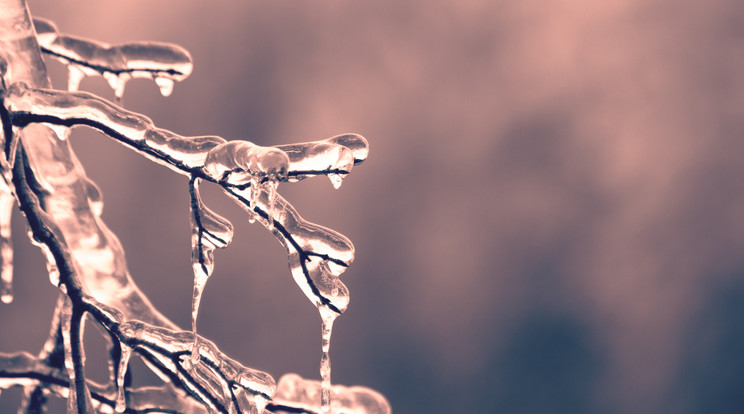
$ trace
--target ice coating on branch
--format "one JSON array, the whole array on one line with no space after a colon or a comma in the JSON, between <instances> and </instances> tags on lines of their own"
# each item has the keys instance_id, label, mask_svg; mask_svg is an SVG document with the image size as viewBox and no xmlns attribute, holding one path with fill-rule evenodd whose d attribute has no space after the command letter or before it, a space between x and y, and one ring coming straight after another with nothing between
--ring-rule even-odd
<instances>
[{"instance_id":1,"label":"ice coating on branch","mask_svg":"<svg viewBox=\"0 0 744 414\"><path fill-rule=\"evenodd\" d=\"M348 306L349 300L348 288L338 279L354 259L354 247L346 237L332 230L304 220L284 198L277 193L273 202L273 235L287 248L289 265L293 278L311 302L317 307L326 307L337 313L343 313ZM225 189L226 193L236 200L239 205L247 211L255 208L249 203L250 189ZM267 216L269 194L262 190L256 200L256 209L263 219Z\"/></svg>"},{"instance_id":2,"label":"ice coating on branch","mask_svg":"<svg viewBox=\"0 0 744 414\"><path fill-rule=\"evenodd\" d=\"M7 389L13 386L32 386L36 384L38 380L31 377L23 378L22 373L29 372L34 372L40 375L50 376L59 375L59 371L44 364L39 362L37 358L26 352L8 353L4 353L0 352L0 389Z\"/></svg>"},{"instance_id":3,"label":"ice coating on branch","mask_svg":"<svg viewBox=\"0 0 744 414\"><path fill-rule=\"evenodd\" d=\"M369 152L369 145L366 139L362 135L351 133L340 134L323 141L325 142L343 146L352 151L355 164L360 164L367 159Z\"/></svg>"},{"instance_id":4,"label":"ice coating on branch","mask_svg":"<svg viewBox=\"0 0 744 414\"><path fill-rule=\"evenodd\" d=\"M292 206L276 192L278 181L293 181L316 175L347 175L353 165L366 159L368 147L365 138L350 134L315 142L278 147L261 147L245 141L227 142L219 137L185 137L157 128L144 116L126 111L90 94L33 89L15 83L9 90L6 99L14 125L20 127L35 123L70 126L83 124L96 128L146 156L183 174L216 182L247 211L256 216L280 241L287 249L291 273L303 292L319 310L324 320L321 366L323 382L327 390L330 383L329 347L332 321L327 319L344 312L349 302L349 291L338 278L353 260L355 250L347 238L333 231L303 220ZM193 376L202 388L184 385L210 407L230 406L232 400L227 395L232 384L253 384L252 392L239 391L236 400L253 407L260 407L271 394L255 390L266 382L256 380L251 372L243 376L223 374L232 370L212 344L196 337L193 331L187 333L152 327L138 330L139 340L150 334L155 344L166 352L178 353L178 360L153 350L151 356L169 371L176 372L186 380ZM220 244L217 240L204 233L201 240L205 246ZM203 281L209 274L200 264ZM199 200L195 212L204 212ZM206 250L200 250L200 256L207 257ZM219 401L209 400L216 395L221 396ZM191 363L195 351L197 364ZM224 232L217 227L212 233Z\"/></svg>"},{"instance_id":5,"label":"ice coating on branch","mask_svg":"<svg viewBox=\"0 0 744 414\"><path fill-rule=\"evenodd\" d=\"M13 249L11 237L11 218L14 199L12 192L4 180L0 180L0 301L7 304L12 302L13 298L12 279L13 281Z\"/></svg>"},{"instance_id":6,"label":"ice coating on branch","mask_svg":"<svg viewBox=\"0 0 744 414\"><path fill-rule=\"evenodd\" d=\"M7 102L15 123L32 122L56 123L68 126L81 124L100 129L111 136L110 131L122 136L115 138L133 147L160 164L166 165L180 173L188 173L184 169L202 168L205 174L215 180L238 186L250 184L252 179L260 184L270 181L296 181L316 175L338 175L332 179L336 185L351 170L352 166L365 161L368 151L368 143L361 135L345 134L318 141L269 147L262 147L246 141L229 141L217 136L187 137L155 127L149 118L120 108L97 96L82 92L67 92L30 88L23 84L13 84L8 91Z\"/></svg>"},{"instance_id":7,"label":"ice coating on branch","mask_svg":"<svg viewBox=\"0 0 744 414\"><path fill-rule=\"evenodd\" d=\"M354 165L363 162L368 154L368 143L361 135L353 134L343 134L323 140L297 144L279 145L274 147L285 152L288 156L290 161L289 174L289 181L298 181L315 175L327 175L336 189L340 187L343 179L351 170Z\"/></svg>"},{"instance_id":8,"label":"ice coating on branch","mask_svg":"<svg viewBox=\"0 0 744 414\"><path fill-rule=\"evenodd\" d=\"M74 311L72 302L69 297L66 297L60 313L61 329L64 347L64 365L70 380L70 384L75 384L78 372L75 360L81 361L84 367L85 361L85 357L82 348L82 338L84 327L82 316ZM82 396L78 395L77 387L71 385L67 402L67 409L68 413L89 412L93 412L91 397L88 387L84 387ZM84 372L81 368L80 373ZM76 326L75 330L72 326Z\"/></svg>"},{"instance_id":9,"label":"ice coating on branch","mask_svg":"<svg viewBox=\"0 0 744 414\"><path fill-rule=\"evenodd\" d=\"M122 333L137 342L138 352L148 354L171 371L178 373L179 378L191 393L195 394L214 410L218 411L218 407L230 407L233 403L233 395L244 412L249 412L273 397L276 386L275 382L269 374L248 368L220 352L212 342L202 338L198 338L200 358L200 362L187 371L186 367L194 340L193 332L178 332L135 321L122 324ZM217 397L218 401L213 401L210 397ZM156 347L160 352L152 352Z\"/></svg>"},{"instance_id":10,"label":"ice coating on branch","mask_svg":"<svg viewBox=\"0 0 744 414\"><path fill-rule=\"evenodd\" d=\"M206 414L204 407L195 400L177 394L172 386L167 385L163 386L154 386L135 388L128 388L127 393L127 408L147 413L151 412L155 413L162 412L166 413L170 411L182 414ZM163 407L159 410L155 408Z\"/></svg>"},{"instance_id":11,"label":"ice coating on branch","mask_svg":"<svg viewBox=\"0 0 744 414\"><path fill-rule=\"evenodd\" d=\"M246 209L249 214L249 222L254 223L256 216L255 208L257 204L259 195L264 191L268 194L266 206L266 223L269 228L273 228L274 205L279 181L286 180L290 162L287 154L280 150L272 147L263 147L247 141L230 141L212 148L207 155L203 169L204 173L216 181L222 181L234 186L250 185L250 193L247 198L250 209Z\"/></svg>"},{"instance_id":12,"label":"ice coating on branch","mask_svg":"<svg viewBox=\"0 0 744 414\"><path fill-rule=\"evenodd\" d=\"M182 80L189 76L193 68L192 58L186 50L179 46L167 43L153 42L139 42L116 45L111 45L98 41L59 33L55 24L47 19L34 18L38 41L42 51L67 65L70 71L68 83L70 90L76 90L84 76L100 75L106 79L119 100L123 95L126 83L130 78L149 78L154 79L164 97L172 93L174 82Z\"/></svg>"},{"instance_id":13,"label":"ice coating on branch","mask_svg":"<svg viewBox=\"0 0 744 414\"><path fill-rule=\"evenodd\" d=\"M224 181L233 185L241 185L254 182L259 183L265 180L286 180L290 160L286 153L273 147L263 147L247 141L230 141L214 147L210 150L205 160L203 169L205 174L218 181Z\"/></svg>"},{"instance_id":14,"label":"ice coating on branch","mask_svg":"<svg viewBox=\"0 0 744 414\"><path fill-rule=\"evenodd\" d=\"M192 302L192 330L194 338L190 362L193 365L198 363L199 359L197 329L198 312L203 291L207 281L214 269L214 249L227 247L232 240L234 230L231 223L208 208L203 204L199 191L199 179L193 178L189 187L191 199L190 208L190 220L192 232L192 248L191 261L194 274L194 284Z\"/></svg>"},{"instance_id":15,"label":"ice coating on branch","mask_svg":"<svg viewBox=\"0 0 744 414\"><path fill-rule=\"evenodd\" d=\"M389 403L380 393L366 387L357 386L349 387L338 385L331 387L331 412L335 414L391 414L391 409ZM321 411L320 400L321 385L319 381L307 380L296 374L286 374L280 378L274 398L274 404L316 413Z\"/></svg>"},{"instance_id":16,"label":"ice coating on branch","mask_svg":"<svg viewBox=\"0 0 744 414\"><path fill-rule=\"evenodd\" d=\"M169 167L180 173L185 173L184 169L194 169L202 167L210 149L226 142L223 138L216 136L185 137L163 129L158 129L148 117L123 109L101 98L86 92L68 92L40 89L32 89L20 82L11 86L8 91L7 106L14 118L26 117L32 114L44 114L38 120L47 124L56 123L62 125L82 124L101 129L108 134L115 133L122 142L141 151L155 162Z\"/></svg>"},{"instance_id":17,"label":"ice coating on branch","mask_svg":"<svg viewBox=\"0 0 744 414\"><path fill-rule=\"evenodd\" d=\"M69 398L69 388L65 385L70 381L62 371L50 367L39 358L23 352L9 354L0 352L0 390L16 386L31 388L38 386L43 386L45 395L52 395L62 398ZM176 393L173 387L169 385L135 388L127 388L127 408L145 413L165 413L176 412L182 414L206 414L205 410L197 401ZM101 387L94 383L88 383L93 394L93 406L101 413L115 413L116 391L112 392L110 387ZM36 411L22 411L26 412L38 412Z\"/></svg>"}]
</instances>

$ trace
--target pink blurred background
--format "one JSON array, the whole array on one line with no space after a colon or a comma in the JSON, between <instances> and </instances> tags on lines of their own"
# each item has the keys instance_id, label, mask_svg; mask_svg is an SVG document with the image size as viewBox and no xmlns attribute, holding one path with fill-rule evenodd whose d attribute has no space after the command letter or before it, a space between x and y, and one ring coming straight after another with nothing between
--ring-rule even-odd
<instances>
[{"instance_id":1,"label":"pink blurred background","mask_svg":"<svg viewBox=\"0 0 744 414\"><path fill-rule=\"evenodd\" d=\"M196 65L192 77L177 85L171 98L162 98L153 82L131 80L123 100L127 108L150 116L158 126L186 135L217 135L269 145L320 139L353 131L368 138L372 152L336 192L325 178L280 186L280 191L309 220L337 230L354 241L358 258L344 277L352 295L349 311L337 321L331 346L334 383L367 385L386 394L396 413L741 413L744 409L744 139L744 5L733 0L689 1L373 1L122 1L118 2L30 0L31 13L56 21L61 31L114 43L136 40L170 41L190 49ZM216 190L205 188L207 205L232 219L237 231L232 247L216 253L216 270L205 291L199 322L200 332L233 358L278 377L287 371L318 378L321 320L289 276L283 247ZM189 326L191 285L187 180L94 132L77 129L71 138L81 160L105 194L104 218L124 244L134 279L163 313L183 327ZM40 252L28 245L22 220L16 216L16 302L0 306L0 351L38 351L44 339L55 295L43 269ZM100 77L83 81L82 88L113 100L113 94ZM49 64L56 86L64 87L64 69L55 62ZM10 411L14 396L0 398L0 411Z\"/></svg>"}]
</instances>

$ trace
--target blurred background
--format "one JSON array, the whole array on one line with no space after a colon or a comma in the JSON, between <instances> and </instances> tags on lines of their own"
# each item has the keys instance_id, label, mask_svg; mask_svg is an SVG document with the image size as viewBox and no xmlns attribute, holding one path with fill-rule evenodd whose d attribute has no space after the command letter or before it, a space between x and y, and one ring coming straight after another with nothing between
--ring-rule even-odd
<instances>
[{"instance_id":1,"label":"blurred background","mask_svg":"<svg viewBox=\"0 0 744 414\"><path fill-rule=\"evenodd\" d=\"M280 185L280 191L306 219L346 234L356 245L357 260L343 278L352 293L349 311L336 322L331 348L334 383L371 386L388 397L395 413L744 413L744 139L744 4L731 0L486 1L348 1L299 2L290 0L122 2L29 0L32 14L55 20L61 31L113 43L140 40L174 41L192 52L194 72L165 99L151 80L129 81L123 105L152 118L156 125L185 135L215 135L270 145L322 139L345 132L361 133L370 141L370 156L336 191L325 178ZM285 251L261 225L250 225L245 214L217 190L204 185L205 203L234 222L236 237L229 249L216 252L216 269L204 292L198 330L236 360L279 377L288 371L319 379L320 317L289 276ZM190 326L191 273L187 180L92 131L76 130L71 138L80 159L105 196L104 219L124 244L134 279L161 311L184 328ZM21 217L15 217L16 301L0 307L0 351L39 351L45 337L56 294L45 273L40 252L28 244ZM102 78L87 78L80 87L112 100L114 95ZM55 62L48 63L56 86L65 88L65 69ZM100 335L89 328L88 354L103 353ZM0 401L0 411L9 412L18 395L7 391Z\"/></svg>"}]
</instances>

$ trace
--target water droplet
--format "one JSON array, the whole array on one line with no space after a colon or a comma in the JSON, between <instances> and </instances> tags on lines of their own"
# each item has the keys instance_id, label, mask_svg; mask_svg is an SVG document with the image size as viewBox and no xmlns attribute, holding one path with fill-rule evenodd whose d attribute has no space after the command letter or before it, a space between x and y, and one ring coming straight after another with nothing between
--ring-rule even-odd
<instances>
[{"instance_id":1,"label":"water droplet","mask_svg":"<svg viewBox=\"0 0 744 414\"><path fill-rule=\"evenodd\" d=\"M155 77L155 81L159 89L162 96L167 97L171 95L173 91L174 87L174 80L169 78L161 77Z\"/></svg>"},{"instance_id":2,"label":"water droplet","mask_svg":"<svg viewBox=\"0 0 744 414\"><path fill-rule=\"evenodd\" d=\"M343 182L343 178L345 178L340 174L333 173L328 175L328 177L333 185L334 189L339 189L341 186Z\"/></svg>"},{"instance_id":3,"label":"water droplet","mask_svg":"<svg viewBox=\"0 0 744 414\"><path fill-rule=\"evenodd\" d=\"M3 303L8 304L12 303L13 299L13 297L12 286L6 285L8 284L3 284L2 289L2 291L0 291L0 299Z\"/></svg>"}]
</instances>

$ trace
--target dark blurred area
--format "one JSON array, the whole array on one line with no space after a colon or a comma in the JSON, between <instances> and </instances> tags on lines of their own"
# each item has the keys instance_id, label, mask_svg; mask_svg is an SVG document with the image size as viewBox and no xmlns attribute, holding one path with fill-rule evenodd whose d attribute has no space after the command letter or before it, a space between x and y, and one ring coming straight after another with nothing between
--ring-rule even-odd
<instances>
[{"instance_id":1,"label":"dark blurred area","mask_svg":"<svg viewBox=\"0 0 744 414\"><path fill-rule=\"evenodd\" d=\"M152 81L130 80L123 100L126 108L150 116L157 126L186 135L215 135L269 145L322 139L345 132L361 133L370 141L370 157L335 191L327 179L280 185L280 192L309 220L342 232L354 242L358 258L343 278L351 292L351 307L336 323L331 348L334 383L370 386L386 395L396 413L740 413L744 411L744 121L744 4L736 1L471 1L467 2L395 1L122 1L118 2L30 0L31 13L56 21L62 32L118 43L135 40L167 41L182 45L194 55L195 72L164 99ZM216 269L204 292L198 330L234 359L278 377L286 371L319 378L320 317L289 276L284 248L218 190L204 185L205 203L234 222L236 237L229 249L216 252ZM191 276L187 178L153 163L91 130L75 130L70 138L89 175L104 190L104 220L123 242L134 279L161 311L185 329L190 325ZM16 301L0 307L0 351L38 351L44 341L56 294L45 273L40 252L28 244L21 217L15 217ZM112 100L114 95L102 78L87 78L80 87ZM48 62L56 87L65 88L64 67ZM0 412L11 411L13 395L0 398Z\"/></svg>"}]
</instances>

